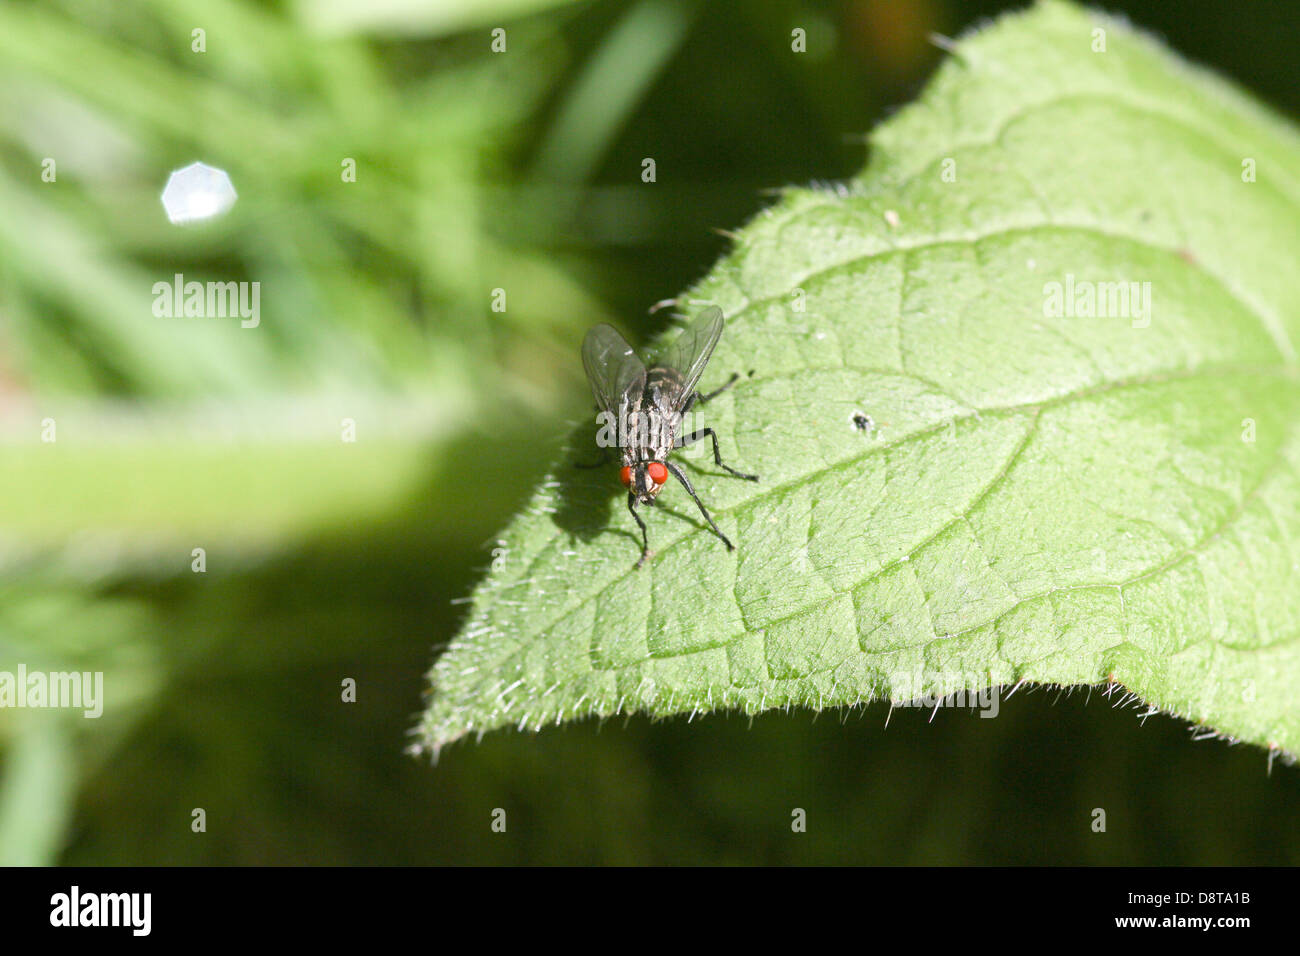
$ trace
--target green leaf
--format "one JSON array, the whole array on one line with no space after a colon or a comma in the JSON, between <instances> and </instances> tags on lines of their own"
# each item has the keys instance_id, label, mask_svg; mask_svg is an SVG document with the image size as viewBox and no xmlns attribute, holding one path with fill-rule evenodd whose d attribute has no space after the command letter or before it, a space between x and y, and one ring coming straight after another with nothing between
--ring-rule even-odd
<instances>
[{"instance_id":1,"label":"green leaf","mask_svg":"<svg viewBox=\"0 0 1300 956\"><path fill-rule=\"evenodd\" d=\"M837 706L1019 684L1096 685L1231 737L1290 752L1300 747L1300 424L1295 344L1300 333L1300 143L1294 130L1242 94L1113 19L1051 1L962 39L920 99L873 133L868 169L844 189L794 190L740 232L735 248L689 298L722 305L730 323L701 387L754 371L706 409L730 464L762 475L757 485L728 478L705 451L686 460L696 488L738 550L728 554L676 487L647 515L653 560L633 571L639 543L610 475L558 467L507 531L462 632L432 669L432 701L417 732L419 750L506 725L533 728L586 715ZM1106 300L1087 315L1088 284ZM1138 283L1126 304L1112 284Z\"/></svg>"}]
</instances>

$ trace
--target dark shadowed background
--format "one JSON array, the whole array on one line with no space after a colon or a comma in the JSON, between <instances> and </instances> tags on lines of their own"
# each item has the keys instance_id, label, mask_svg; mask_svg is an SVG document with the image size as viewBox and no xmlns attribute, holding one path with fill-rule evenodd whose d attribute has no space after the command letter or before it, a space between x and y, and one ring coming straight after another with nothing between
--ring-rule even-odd
<instances>
[{"instance_id":1,"label":"dark shadowed background","mask_svg":"<svg viewBox=\"0 0 1300 956\"><path fill-rule=\"evenodd\" d=\"M991 721L963 711L862 709L840 714L585 722L528 736L504 731L447 749L436 767L403 754L435 647L455 633L496 537L590 403L577 352L585 328L609 320L644 342L668 322L646 309L697 280L728 247L723 235L762 209L772 188L848 178L864 165L864 132L916 96L941 55L928 35L952 35L1014 4L921 0L834 3L498 0L437 4L408 0L121 0L0 2L0 610L0 669L103 670L106 713L96 721L63 711L0 710L0 862L101 864L418 863L959 863L1300 864L1300 774L1251 747L1195 740L1184 725L1084 691L1020 690ZM1295 3L1149 2L1107 3L1294 118L1300 101ZM261 326L153 317L151 285L180 271L189 278L261 282ZM195 229L170 226L157 199L170 171L197 159L228 170L241 197L228 217ZM791 54L792 28L807 30L808 53ZM357 421L358 442L339 442L343 417ZM791 833L792 809L808 811L808 833ZM657 183L640 182L642 158L656 159ZM57 443L38 441L44 419L58 422ZM493 809L508 811L508 832L490 831ZM494 27L506 28L507 52L490 52ZM356 703L339 700L344 678L357 681ZM1096 807L1108 811L1107 833L1090 830ZM191 831L193 809L205 809L207 832ZM507 290L506 312L490 309L495 288ZM356 160L356 183L341 180L344 160ZM190 570L202 546L207 572Z\"/></svg>"}]
</instances>

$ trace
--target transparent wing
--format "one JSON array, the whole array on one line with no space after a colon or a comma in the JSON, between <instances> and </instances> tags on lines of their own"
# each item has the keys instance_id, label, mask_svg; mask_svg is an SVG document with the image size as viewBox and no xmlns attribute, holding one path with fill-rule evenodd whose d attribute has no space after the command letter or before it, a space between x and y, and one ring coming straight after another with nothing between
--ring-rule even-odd
<instances>
[{"instance_id":1,"label":"transparent wing","mask_svg":"<svg viewBox=\"0 0 1300 956\"><path fill-rule=\"evenodd\" d=\"M634 392L637 400L644 388L646 372L644 365L624 338L613 327L600 323L588 331L582 346L583 364L597 404L601 410L617 414L623 398Z\"/></svg>"},{"instance_id":2,"label":"transparent wing","mask_svg":"<svg viewBox=\"0 0 1300 956\"><path fill-rule=\"evenodd\" d=\"M682 376L682 390L678 397L676 410L680 410L694 391L723 331L724 319L722 310L716 306L711 306L698 315L681 333L674 343L665 349L659 363L675 370Z\"/></svg>"}]
</instances>

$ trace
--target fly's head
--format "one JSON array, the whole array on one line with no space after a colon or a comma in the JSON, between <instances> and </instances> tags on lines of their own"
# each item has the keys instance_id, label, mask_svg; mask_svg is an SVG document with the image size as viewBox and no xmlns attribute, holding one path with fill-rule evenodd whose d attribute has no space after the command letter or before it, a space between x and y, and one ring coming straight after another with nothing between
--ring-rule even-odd
<instances>
[{"instance_id":1,"label":"fly's head","mask_svg":"<svg viewBox=\"0 0 1300 956\"><path fill-rule=\"evenodd\" d=\"M620 476L623 483L640 503L651 503L657 496L667 479L669 473L664 463L657 461L642 461L622 466Z\"/></svg>"}]
</instances>

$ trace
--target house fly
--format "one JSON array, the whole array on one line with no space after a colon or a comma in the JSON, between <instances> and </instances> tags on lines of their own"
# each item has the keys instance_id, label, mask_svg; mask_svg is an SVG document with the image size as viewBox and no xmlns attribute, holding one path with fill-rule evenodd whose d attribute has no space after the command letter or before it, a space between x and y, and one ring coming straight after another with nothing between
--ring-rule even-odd
<instances>
[{"instance_id":1,"label":"house fly","mask_svg":"<svg viewBox=\"0 0 1300 956\"><path fill-rule=\"evenodd\" d=\"M598 409L613 440L597 440L605 449L614 444L621 448L621 481L628 489L627 506L642 532L643 546L638 568L649 558L647 526L637 511L638 504L653 504L670 474L678 480L695 502L708 525L730 551L735 548L717 526L682 469L668 459L671 451L707 437L711 439L715 463L733 476L755 482L759 477L735 470L722 462L717 435L712 428L703 428L686 435L679 435L684 416L696 405L702 405L732 385L740 377L736 374L718 390L701 396L695 389L722 333L724 322L722 310L714 305L702 312L648 368L626 341L611 325L599 324L587 333L582 348L583 363Z\"/></svg>"}]
</instances>

